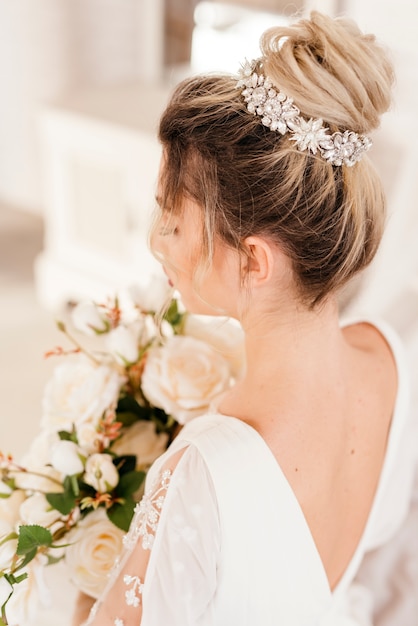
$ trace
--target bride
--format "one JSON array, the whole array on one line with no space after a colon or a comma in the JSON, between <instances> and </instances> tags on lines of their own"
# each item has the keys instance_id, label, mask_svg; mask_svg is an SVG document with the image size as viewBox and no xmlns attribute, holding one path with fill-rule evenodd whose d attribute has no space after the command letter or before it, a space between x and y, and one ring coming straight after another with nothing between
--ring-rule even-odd
<instances>
[{"instance_id":1,"label":"bride","mask_svg":"<svg viewBox=\"0 0 418 626\"><path fill-rule=\"evenodd\" d=\"M406 453L407 377L401 346L392 329L373 319L339 320L338 296L345 285L373 260L384 225L384 201L381 184L366 154L381 114L389 107L393 74L384 52L371 35L363 35L353 23L312 12L311 19L266 31L261 40L261 58L244 63L240 76L214 75L191 77L178 86L161 120L159 134L163 149L157 198L160 208L150 240L172 286L179 291L187 309L196 313L230 316L240 321L246 336L247 369L245 375L211 412L190 422L149 472L147 490L125 539L125 549L102 598L94 605L86 624L97 626L311 626L368 625L370 604L367 589L353 582L365 553L389 540L403 521L410 493L412 466Z\"/></svg>"}]
</instances>

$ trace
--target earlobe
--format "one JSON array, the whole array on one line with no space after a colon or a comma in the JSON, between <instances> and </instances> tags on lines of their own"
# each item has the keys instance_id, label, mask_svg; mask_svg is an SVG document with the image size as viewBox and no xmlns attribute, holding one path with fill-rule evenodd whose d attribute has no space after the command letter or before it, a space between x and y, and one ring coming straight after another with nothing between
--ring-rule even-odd
<instances>
[{"instance_id":1,"label":"earlobe","mask_svg":"<svg viewBox=\"0 0 418 626\"><path fill-rule=\"evenodd\" d=\"M265 285L270 279L273 273L275 261L272 246L268 241L260 237L252 236L245 239L244 244L246 252L246 263L244 269L250 284L254 287Z\"/></svg>"}]
</instances>

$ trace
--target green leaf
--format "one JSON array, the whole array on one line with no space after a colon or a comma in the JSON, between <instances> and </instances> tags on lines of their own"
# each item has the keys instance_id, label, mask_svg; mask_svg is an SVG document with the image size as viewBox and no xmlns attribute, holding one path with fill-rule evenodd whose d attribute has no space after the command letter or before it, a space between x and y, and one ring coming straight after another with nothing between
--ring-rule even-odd
<instances>
[{"instance_id":1,"label":"green leaf","mask_svg":"<svg viewBox=\"0 0 418 626\"><path fill-rule=\"evenodd\" d=\"M135 470L136 468L137 459L136 455L122 455L114 458L113 461L114 464L118 470L120 476L126 474Z\"/></svg>"},{"instance_id":2,"label":"green leaf","mask_svg":"<svg viewBox=\"0 0 418 626\"><path fill-rule=\"evenodd\" d=\"M84 497L89 496L94 497L97 493L95 489L90 485L86 483L79 479L78 481L81 497Z\"/></svg>"},{"instance_id":3,"label":"green leaf","mask_svg":"<svg viewBox=\"0 0 418 626\"><path fill-rule=\"evenodd\" d=\"M35 558L37 554L38 550L38 548L34 548L34 549L26 554L25 557L22 562L20 562L18 567L17 567L15 571L16 571L23 568Z\"/></svg>"},{"instance_id":4,"label":"green leaf","mask_svg":"<svg viewBox=\"0 0 418 626\"><path fill-rule=\"evenodd\" d=\"M7 476L9 477L5 477L0 481L5 485L11 490L9 493L0 493L0 498L7 498L11 496L13 491L17 489L16 486L15 480L13 477Z\"/></svg>"},{"instance_id":5,"label":"green leaf","mask_svg":"<svg viewBox=\"0 0 418 626\"><path fill-rule=\"evenodd\" d=\"M145 472L141 471L131 471L121 476L120 480L117 486L116 491L117 495L125 498L131 495L137 491L142 484L146 476Z\"/></svg>"},{"instance_id":6,"label":"green leaf","mask_svg":"<svg viewBox=\"0 0 418 626\"><path fill-rule=\"evenodd\" d=\"M171 434L171 432L177 424L175 420L172 416L167 414L164 410L154 407L152 410L151 418L155 425L157 434L164 432Z\"/></svg>"},{"instance_id":7,"label":"green leaf","mask_svg":"<svg viewBox=\"0 0 418 626\"><path fill-rule=\"evenodd\" d=\"M138 415L132 412L118 412L116 414L117 416L117 420L122 423L124 427L128 427L133 425L133 424L139 420ZM141 417L141 419L146 419L142 417Z\"/></svg>"},{"instance_id":8,"label":"green leaf","mask_svg":"<svg viewBox=\"0 0 418 626\"><path fill-rule=\"evenodd\" d=\"M149 419L150 412L149 408L141 406L132 395L128 394L119 398L116 410L117 418L120 421L127 427L139 419L145 420Z\"/></svg>"},{"instance_id":9,"label":"green leaf","mask_svg":"<svg viewBox=\"0 0 418 626\"><path fill-rule=\"evenodd\" d=\"M50 493L46 494L46 498L49 504L63 515L67 515L75 508L76 504L76 500L75 496L71 493Z\"/></svg>"},{"instance_id":10,"label":"green leaf","mask_svg":"<svg viewBox=\"0 0 418 626\"><path fill-rule=\"evenodd\" d=\"M55 509L59 511L62 515L67 515L75 508L76 504L76 495L74 492L73 478L76 477L67 476L64 480L63 487L64 485L64 492L60 493L49 493L45 496L49 504ZM77 492L78 490L78 484L77 486Z\"/></svg>"},{"instance_id":11,"label":"green leaf","mask_svg":"<svg viewBox=\"0 0 418 626\"><path fill-rule=\"evenodd\" d=\"M62 430L63 431L58 431L58 433L60 440L71 441L77 443L77 439L75 431L71 432Z\"/></svg>"},{"instance_id":12,"label":"green leaf","mask_svg":"<svg viewBox=\"0 0 418 626\"><path fill-rule=\"evenodd\" d=\"M49 554L47 554L47 565L52 565L57 563L61 561L64 557L64 555L63 555L59 557L54 557ZM53 545L52 547L54 547ZM59 547L61 547L60 545Z\"/></svg>"},{"instance_id":13,"label":"green leaf","mask_svg":"<svg viewBox=\"0 0 418 626\"><path fill-rule=\"evenodd\" d=\"M12 573L4 574L4 576L8 581L11 585L18 584L29 577L27 572L23 573L23 574L16 576Z\"/></svg>"},{"instance_id":14,"label":"green leaf","mask_svg":"<svg viewBox=\"0 0 418 626\"><path fill-rule=\"evenodd\" d=\"M182 332L184 313L180 313L178 306L178 301L173 298L168 308L163 317L173 328L175 332L179 334Z\"/></svg>"},{"instance_id":15,"label":"green leaf","mask_svg":"<svg viewBox=\"0 0 418 626\"><path fill-rule=\"evenodd\" d=\"M21 525L19 528L18 544L16 552L19 555L26 555L37 549L39 547L49 547L52 543L52 535L50 531L43 527L38 525Z\"/></svg>"},{"instance_id":16,"label":"green leaf","mask_svg":"<svg viewBox=\"0 0 418 626\"><path fill-rule=\"evenodd\" d=\"M119 528L126 532L129 530L130 525L133 515L136 502L129 496L122 504L116 503L107 511L107 515L110 521L114 524Z\"/></svg>"},{"instance_id":17,"label":"green leaf","mask_svg":"<svg viewBox=\"0 0 418 626\"><path fill-rule=\"evenodd\" d=\"M28 573L26 572L16 577L14 577L14 583L17 584L21 583L24 580L28 578Z\"/></svg>"},{"instance_id":18,"label":"green leaf","mask_svg":"<svg viewBox=\"0 0 418 626\"><path fill-rule=\"evenodd\" d=\"M79 485L77 479L76 475L71 475L69 477L71 484L71 488L73 493L75 497L78 497L80 493Z\"/></svg>"}]
</instances>

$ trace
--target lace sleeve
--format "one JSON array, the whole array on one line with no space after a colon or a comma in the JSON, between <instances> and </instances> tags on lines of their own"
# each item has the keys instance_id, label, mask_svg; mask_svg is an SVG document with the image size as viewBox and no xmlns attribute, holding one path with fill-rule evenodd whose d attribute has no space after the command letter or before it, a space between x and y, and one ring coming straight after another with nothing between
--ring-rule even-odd
<instances>
[{"instance_id":1,"label":"lace sleeve","mask_svg":"<svg viewBox=\"0 0 418 626\"><path fill-rule=\"evenodd\" d=\"M165 468L144 495L141 501L135 508L135 515L130 529L123 541L125 548L132 549L140 539L143 550L151 550L153 546L156 531L163 506L172 475L172 470Z\"/></svg>"},{"instance_id":2,"label":"lace sleeve","mask_svg":"<svg viewBox=\"0 0 418 626\"><path fill-rule=\"evenodd\" d=\"M163 624L180 624L184 626L198 622L189 615L201 612L201 606L206 606L215 586L217 542L217 514L204 464L194 449L184 448L166 461L155 475L140 503L136 506L135 513L130 529L124 539L124 554L115 566L104 594L94 605L85 626L151 626ZM208 536L201 532L202 519L208 523ZM195 610L185 601L187 596L197 603Z\"/></svg>"}]
</instances>

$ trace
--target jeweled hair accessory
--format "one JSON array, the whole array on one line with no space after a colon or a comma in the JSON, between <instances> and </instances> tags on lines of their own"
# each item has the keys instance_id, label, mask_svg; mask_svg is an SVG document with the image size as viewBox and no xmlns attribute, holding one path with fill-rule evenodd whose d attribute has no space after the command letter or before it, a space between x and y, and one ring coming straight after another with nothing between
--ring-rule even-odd
<instances>
[{"instance_id":1,"label":"jeweled hair accessory","mask_svg":"<svg viewBox=\"0 0 418 626\"><path fill-rule=\"evenodd\" d=\"M300 115L300 111L294 104L292 99L278 89L267 76L255 70L258 60L245 62L239 72L240 79L237 84L237 88L243 88L242 93L250 113L260 116L263 124L272 130L284 135L289 132L291 135L290 140L294 141L300 151L309 151L314 155L318 153L327 161L333 165L338 166L344 165L352 166L361 159L364 153L371 148L372 142L369 137L351 131L337 132L330 134L330 129L323 125L323 119L305 119Z\"/></svg>"}]
</instances>

